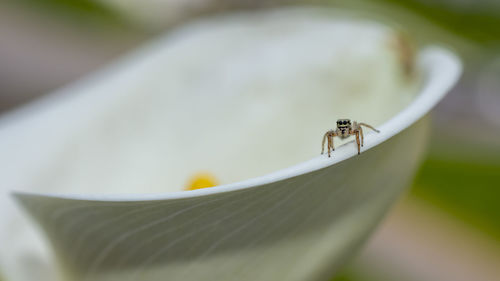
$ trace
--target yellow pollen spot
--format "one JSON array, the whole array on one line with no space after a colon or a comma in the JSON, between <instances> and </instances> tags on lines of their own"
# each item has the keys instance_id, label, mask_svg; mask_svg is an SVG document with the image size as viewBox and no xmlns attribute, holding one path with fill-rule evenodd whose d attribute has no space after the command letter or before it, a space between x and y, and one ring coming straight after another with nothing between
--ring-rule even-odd
<instances>
[{"instance_id":1,"label":"yellow pollen spot","mask_svg":"<svg viewBox=\"0 0 500 281\"><path fill-rule=\"evenodd\" d=\"M192 190L211 187L218 185L218 182L216 178L211 173L205 172L199 172L195 174L189 179L187 186L186 185L185 190Z\"/></svg>"}]
</instances>

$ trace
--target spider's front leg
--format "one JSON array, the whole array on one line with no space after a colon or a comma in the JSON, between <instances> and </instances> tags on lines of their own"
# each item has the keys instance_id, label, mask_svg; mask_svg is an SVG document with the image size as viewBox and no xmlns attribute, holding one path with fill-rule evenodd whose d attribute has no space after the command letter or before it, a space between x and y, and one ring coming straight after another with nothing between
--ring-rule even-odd
<instances>
[{"instance_id":1,"label":"spider's front leg","mask_svg":"<svg viewBox=\"0 0 500 281\"><path fill-rule=\"evenodd\" d=\"M330 131L329 131L325 133L322 140L322 147L321 154L324 154L324 150L325 142L328 137L328 135Z\"/></svg>"},{"instance_id":2,"label":"spider's front leg","mask_svg":"<svg viewBox=\"0 0 500 281\"><path fill-rule=\"evenodd\" d=\"M354 130L354 133L356 137L356 141L358 150L358 155L360 155L360 131L358 130Z\"/></svg>"},{"instance_id":3,"label":"spider's front leg","mask_svg":"<svg viewBox=\"0 0 500 281\"><path fill-rule=\"evenodd\" d=\"M334 145L334 136L336 136L335 132L332 131L329 135L329 139L328 140L329 142L328 157L332 156L330 155L330 151L334 151L335 150Z\"/></svg>"},{"instance_id":4,"label":"spider's front leg","mask_svg":"<svg viewBox=\"0 0 500 281\"><path fill-rule=\"evenodd\" d=\"M327 136L327 133L325 133L322 140L322 145L321 154L324 154L324 147Z\"/></svg>"},{"instance_id":5,"label":"spider's front leg","mask_svg":"<svg viewBox=\"0 0 500 281\"><path fill-rule=\"evenodd\" d=\"M361 138L361 147L365 146L364 145L364 137L363 130L361 126L361 124L365 124L363 123L357 123L355 120L353 123L353 131L352 135L355 135L355 132L358 131Z\"/></svg>"},{"instance_id":6,"label":"spider's front leg","mask_svg":"<svg viewBox=\"0 0 500 281\"><path fill-rule=\"evenodd\" d=\"M332 130L325 132L322 142L322 149L321 154L325 153L324 152L324 149L325 141L327 141L327 145L328 157L330 157L331 156L330 151L334 151L334 148L333 137L336 136L335 132Z\"/></svg>"},{"instance_id":7,"label":"spider's front leg","mask_svg":"<svg viewBox=\"0 0 500 281\"><path fill-rule=\"evenodd\" d=\"M361 138L361 145L363 148L364 144L364 138L363 131L360 125L359 129L359 133Z\"/></svg>"}]
</instances>

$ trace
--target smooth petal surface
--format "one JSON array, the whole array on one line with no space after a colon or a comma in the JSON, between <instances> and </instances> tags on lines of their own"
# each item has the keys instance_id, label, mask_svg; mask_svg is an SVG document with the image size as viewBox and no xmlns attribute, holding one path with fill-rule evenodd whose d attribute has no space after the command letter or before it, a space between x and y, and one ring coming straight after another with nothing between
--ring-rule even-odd
<instances>
[{"instance_id":1,"label":"smooth petal surface","mask_svg":"<svg viewBox=\"0 0 500 281\"><path fill-rule=\"evenodd\" d=\"M236 275L239 280L318 280L331 276L344 256L353 252L379 220L386 209L408 182L422 151L426 125L421 123L354 158L305 174L265 184L257 184L244 188L232 188L199 196L131 201L97 201L77 200L21 194L20 200L43 226L56 249L63 264L73 273L85 280L164 280L166 275L171 280L234 280Z\"/></svg>"},{"instance_id":2,"label":"smooth petal surface","mask_svg":"<svg viewBox=\"0 0 500 281\"><path fill-rule=\"evenodd\" d=\"M78 192L80 196L18 193L17 198L45 230L67 277L79 280L166 280L244 280L320 280L331 275L346 255L350 254L365 239L394 199L406 186L418 164L425 143L426 123L420 120L442 97L457 79L461 67L454 56L437 48L424 50L417 59L421 81L406 75L399 50L391 45L398 34L383 25L337 18L336 13L308 9L234 16L193 24L143 49L105 72L71 87L52 97L3 119L0 136L3 157L4 187L38 192ZM380 125L381 134L367 134L362 154L358 157L352 143L337 148L332 158L316 157L322 135L341 116ZM28 226L20 224L17 229L8 229L20 216L1 216L2 242L20 233L28 243L9 245L16 262L10 262L8 254L1 253L2 269L14 280L30 280L12 265L27 254L46 262L50 254ZM179 192L189 175L201 169L208 169L228 184L203 190ZM39 266L38 275L54 281L52 273L39 273L49 265ZM14 213L12 203L2 198L6 213ZM130 193L169 191L155 196ZM129 193L122 195L97 195L112 192Z\"/></svg>"}]
</instances>

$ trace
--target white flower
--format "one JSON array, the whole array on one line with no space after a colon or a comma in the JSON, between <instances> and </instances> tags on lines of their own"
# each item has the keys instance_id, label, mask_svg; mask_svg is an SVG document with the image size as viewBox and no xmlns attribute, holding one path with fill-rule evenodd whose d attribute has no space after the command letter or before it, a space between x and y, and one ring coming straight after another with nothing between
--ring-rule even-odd
<instances>
[{"instance_id":1,"label":"white flower","mask_svg":"<svg viewBox=\"0 0 500 281\"><path fill-rule=\"evenodd\" d=\"M343 260L363 242L397 196L408 184L424 150L426 123L422 118L442 97L459 76L460 64L452 54L437 48L423 50L418 57L418 75L408 72L408 54L398 44L398 33L380 24L349 19L329 10L295 9L251 14L240 14L201 21L182 28L143 48L108 69L5 117L0 124L0 164L2 168L2 187L0 223L1 238L0 267L8 280L55 280L64 276L80 280L317 280L333 274ZM335 125L336 118L349 118L374 124L382 133L367 133L360 157L352 143L337 147L331 158L319 155L322 134ZM181 191L188 178L199 170L208 170L222 182L222 186L192 191ZM7 194L12 190L33 192L17 194L17 198L45 231L59 262L52 261L50 249ZM56 263L64 274L57 278Z\"/></svg>"}]
</instances>

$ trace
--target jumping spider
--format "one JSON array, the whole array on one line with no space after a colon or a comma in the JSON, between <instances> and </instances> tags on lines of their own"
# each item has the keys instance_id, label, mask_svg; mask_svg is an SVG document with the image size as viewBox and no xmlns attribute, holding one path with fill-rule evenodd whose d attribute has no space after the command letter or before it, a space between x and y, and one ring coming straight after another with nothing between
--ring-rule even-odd
<instances>
[{"instance_id":1,"label":"jumping spider","mask_svg":"<svg viewBox=\"0 0 500 281\"><path fill-rule=\"evenodd\" d=\"M338 119L336 123L337 123L337 128L334 130L330 130L325 133L322 142L322 150L321 154L324 154L324 149L325 141L328 140L327 148L328 150L328 157L330 157L330 152L335 150L333 141L333 137L337 136L343 139L348 137L351 135L355 135L358 149L358 156L360 153L360 143L363 147L364 138L363 133L362 126L368 127L378 133L381 132L380 131L369 125L365 123L357 123L355 120L351 125L351 120L347 119ZM361 144L360 141L360 135L361 137Z\"/></svg>"}]
</instances>

